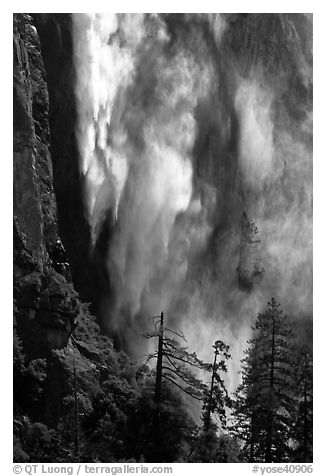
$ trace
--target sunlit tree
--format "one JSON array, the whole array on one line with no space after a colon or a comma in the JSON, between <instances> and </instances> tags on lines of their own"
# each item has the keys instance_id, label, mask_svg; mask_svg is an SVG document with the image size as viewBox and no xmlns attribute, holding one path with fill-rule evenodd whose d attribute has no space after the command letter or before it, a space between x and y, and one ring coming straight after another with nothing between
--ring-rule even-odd
<instances>
[{"instance_id":1,"label":"sunlit tree","mask_svg":"<svg viewBox=\"0 0 326 476\"><path fill-rule=\"evenodd\" d=\"M248 461L280 462L289 460L291 428L293 418L293 409L295 405L294 393L294 363L291 356L292 332L287 323L287 319L276 299L272 298L263 314L259 314L253 328L253 337L248 341L249 347L245 352L246 356L242 361L242 381L236 392L233 413L235 420L234 430L238 437L242 440L244 445L243 449Z\"/></svg>"}]
</instances>

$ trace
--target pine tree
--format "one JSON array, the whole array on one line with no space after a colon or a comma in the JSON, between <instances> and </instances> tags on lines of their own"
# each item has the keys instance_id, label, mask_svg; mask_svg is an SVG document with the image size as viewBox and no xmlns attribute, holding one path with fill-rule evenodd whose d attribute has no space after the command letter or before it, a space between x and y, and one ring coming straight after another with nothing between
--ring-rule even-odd
<instances>
[{"instance_id":1,"label":"pine tree","mask_svg":"<svg viewBox=\"0 0 326 476\"><path fill-rule=\"evenodd\" d=\"M256 282L256 285L262 278L265 271L261 264L261 242L258 229L253 220L249 218L245 212L243 212L241 223L240 250L239 265L237 269L238 273L239 287L244 290L250 291Z\"/></svg>"},{"instance_id":2,"label":"pine tree","mask_svg":"<svg viewBox=\"0 0 326 476\"><path fill-rule=\"evenodd\" d=\"M189 396L202 402L208 390L206 385L195 375L194 371L198 370L211 372L212 365L204 362L194 353L188 352L188 347L180 344L177 338L181 339L186 343L186 339L182 333L179 333L164 326L163 313L161 313L159 324L159 329L157 329L158 321L155 325L155 332L146 334L146 338L158 337L158 350L148 355L145 364L152 359L156 359L157 363L156 376L156 382L154 400L158 405L161 400L161 384L162 380L172 383L176 387Z\"/></svg>"},{"instance_id":3,"label":"pine tree","mask_svg":"<svg viewBox=\"0 0 326 476\"><path fill-rule=\"evenodd\" d=\"M212 367L212 374L210 390L207 393L204 399L203 412L202 419L204 423L204 430L208 431L211 425L211 414L217 414L221 428L225 429L226 425L226 407L230 406L230 401L227 390L225 386L223 378L221 376L221 372L226 373L227 369L225 361L231 358L229 351L229 346L225 344L221 341L217 340L214 345L214 361ZM221 360L217 361L218 356L223 358Z\"/></svg>"},{"instance_id":4,"label":"pine tree","mask_svg":"<svg viewBox=\"0 0 326 476\"><path fill-rule=\"evenodd\" d=\"M196 438L190 455L189 460L193 462L225 462L238 461L233 452L236 447L236 442L222 433L226 429L227 421L226 408L230 406L230 399L222 377L223 373L227 372L226 360L230 359L229 346L225 344L218 339L213 346L214 350L214 361L211 367L211 381L210 388L205 391L204 400L202 411L202 416L203 426L200 430ZM215 423L211 417L212 413L218 417Z\"/></svg>"},{"instance_id":5,"label":"pine tree","mask_svg":"<svg viewBox=\"0 0 326 476\"><path fill-rule=\"evenodd\" d=\"M230 405L230 400L221 373L227 373L226 360L230 359L229 346L218 340L214 343L214 360L213 364L202 362L194 352L189 352L187 346L180 344L180 340L187 342L183 334L165 327L163 313L153 319L160 319L155 323L155 333L148 333L145 337L158 337L158 347L156 351L148 355L147 362L152 359L156 359L156 380L154 398L156 409L153 421L153 433L154 447L162 447L163 442L162 433L162 424L164 423L161 410L165 403L162 393L165 387L163 383L179 389L183 393L203 403L202 412L203 427L197 436L189 435L193 442L190 446L191 452L184 458L193 461L201 461L205 462L222 461L222 452L218 450L217 430L226 428L226 407ZM209 387L197 376L198 372L211 372L211 381ZM217 424L212 422L211 416L214 412L217 416L220 428ZM205 447L205 452L199 449Z\"/></svg>"},{"instance_id":6,"label":"pine tree","mask_svg":"<svg viewBox=\"0 0 326 476\"><path fill-rule=\"evenodd\" d=\"M242 381L237 390L233 413L235 420L234 430L238 437L243 440L245 454L249 461L281 462L288 460L290 452L290 435L292 420L292 414L295 403L293 394L294 388L294 364L291 358L291 348L292 332L286 321L286 317L276 300L272 298L263 314L259 314L253 328L253 338L248 341L249 347L245 352L246 356L242 362Z\"/></svg>"},{"instance_id":7,"label":"pine tree","mask_svg":"<svg viewBox=\"0 0 326 476\"><path fill-rule=\"evenodd\" d=\"M313 370L312 351L306 344L300 348L296 361L295 369L296 377L296 393L295 393L297 400L295 419L293 427L293 438L295 442L295 447L293 452L294 460L297 462L312 462L313 425Z\"/></svg>"},{"instance_id":8,"label":"pine tree","mask_svg":"<svg viewBox=\"0 0 326 476\"><path fill-rule=\"evenodd\" d=\"M181 345L175 336L186 342L186 340L182 333L179 333L165 326L163 312L158 316L154 316L153 319L159 319L155 323L155 332L146 334L146 338L158 337L158 347L156 351L148 355L146 363L152 359L156 359L156 377L154 397L155 408L154 408L152 424L152 436L154 461L158 461L158 455L161 454L161 448L163 444L163 429L164 425L163 410L165 402L161 392L168 390L170 385L180 390L185 394L197 400L202 401L204 396L207 392L207 386L194 374L193 369L206 370L210 370L210 365L205 363L199 359L195 353L190 353L186 346Z\"/></svg>"}]
</instances>

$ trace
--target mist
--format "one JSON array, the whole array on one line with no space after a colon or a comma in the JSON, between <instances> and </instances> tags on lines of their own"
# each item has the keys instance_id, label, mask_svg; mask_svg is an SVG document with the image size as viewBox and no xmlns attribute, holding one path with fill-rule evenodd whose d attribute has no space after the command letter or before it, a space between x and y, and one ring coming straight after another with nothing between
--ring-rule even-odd
<instances>
[{"instance_id":1,"label":"mist","mask_svg":"<svg viewBox=\"0 0 326 476\"><path fill-rule=\"evenodd\" d=\"M164 311L169 326L184 333L191 349L203 359L212 360L212 344L219 339L230 345L232 355L228 383L232 390L238 382L239 363L257 313L263 311L273 295L279 300L285 313L298 324L312 318L312 17L302 14L214 14L157 15L153 14L74 14L74 57L76 77L75 89L78 117L76 130L84 188L85 211L91 231L93 253L104 226L110 228L102 257L110 284L102 294L100 320L107 332L115 337L133 358L141 360L148 348L142 334L152 328L148 317ZM256 257L264 271L259 280L250 283L250 290L239 286L239 263L243 212L256 223L260 240Z\"/></svg>"}]
</instances>

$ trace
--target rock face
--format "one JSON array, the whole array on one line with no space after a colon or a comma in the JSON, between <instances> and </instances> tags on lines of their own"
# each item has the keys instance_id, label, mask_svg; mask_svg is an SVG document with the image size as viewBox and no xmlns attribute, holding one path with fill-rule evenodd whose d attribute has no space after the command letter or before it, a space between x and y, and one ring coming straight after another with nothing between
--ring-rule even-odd
<instances>
[{"instance_id":1,"label":"rock face","mask_svg":"<svg viewBox=\"0 0 326 476\"><path fill-rule=\"evenodd\" d=\"M82 300L93 303L97 301L98 282L94 270L93 259L90 255L90 237L89 226L84 213L82 183L79 167L77 146L75 136L76 112L74 89L74 77L72 31L72 19L70 14L34 14L32 17L39 36L49 98L49 118L51 153L53 169L53 184L56 196L58 215L58 227L60 231L60 237L67 252L73 282ZM83 260L79 259L82 254Z\"/></svg>"},{"instance_id":2,"label":"rock face","mask_svg":"<svg viewBox=\"0 0 326 476\"><path fill-rule=\"evenodd\" d=\"M24 234L26 239L26 245L33 255L43 265L46 259L47 249L55 239L56 233L56 209L52 181L52 168L49 149L48 100L48 93L44 77L44 69L40 49L40 45L37 33L31 19L28 15L16 15L14 19L14 158L14 213L17 219L16 223L18 230Z\"/></svg>"},{"instance_id":3,"label":"rock face","mask_svg":"<svg viewBox=\"0 0 326 476\"><path fill-rule=\"evenodd\" d=\"M72 49L70 23L70 15L26 14L14 14L14 33L13 97L14 109L14 152L13 157L14 179L14 218L13 222L14 294L14 402L15 432L19 450L25 439L23 428L30 428L31 421L46 423L50 428L55 428L68 411L65 399L71 400L75 385L79 384L79 391L89 400L91 393L99 387L97 374L101 366L104 352L114 353L111 342L100 334L98 327L80 299L76 289L88 300L96 286L92 285L91 263L88 257L88 226L83 214L78 163L74 134L75 115L74 110ZM104 350L100 356L96 349L97 339L102 343ZM28 455L20 453L17 461L28 461ZM84 254L84 259L80 261L80 254ZM75 371L78 383L74 382Z\"/></svg>"},{"instance_id":4,"label":"rock face","mask_svg":"<svg viewBox=\"0 0 326 476\"><path fill-rule=\"evenodd\" d=\"M52 166L49 148L49 124L48 120L49 100L44 68L38 35L32 19L29 15L17 14L14 19L14 294L16 307L17 331L23 339L24 349L30 357L44 355L48 349L60 348L66 345L78 313L77 294L63 276L54 269L55 264L50 257L51 251L55 246L58 236L56 203L52 179Z\"/></svg>"}]
</instances>

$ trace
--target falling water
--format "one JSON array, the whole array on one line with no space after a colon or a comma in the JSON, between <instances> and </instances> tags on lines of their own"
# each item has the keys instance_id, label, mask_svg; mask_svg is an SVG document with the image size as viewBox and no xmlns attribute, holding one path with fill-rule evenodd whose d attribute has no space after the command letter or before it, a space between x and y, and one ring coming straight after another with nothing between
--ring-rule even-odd
<instances>
[{"instance_id":1,"label":"falling water","mask_svg":"<svg viewBox=\"0 0 326 476\"><path fill-rule=\"evenodd\" d=\"M80 168L84 181L85 204L94 248L104 223L109 221L111 233L103 256L111 283L110 297L103 295L101 318L109 332L122 335L128 350L136 356L144 355L144 342L139 335L149 324L147 317L164 310L175 328L182 330L188 338L190 348L209 360L211 344L218 338L230 344L236 371L253 320L273 295L277 296L286 312L299 321L312 314L312 176L311 19L304 15L238 15L74 14L74 51L78 121L76 132L80 155ZM264 278L249 291L239 288L237 272L241 237L241 217L244 210L254 221L260 232ZM264 34L270 42L261 42Z\"/></svg>"}]
</instances>

